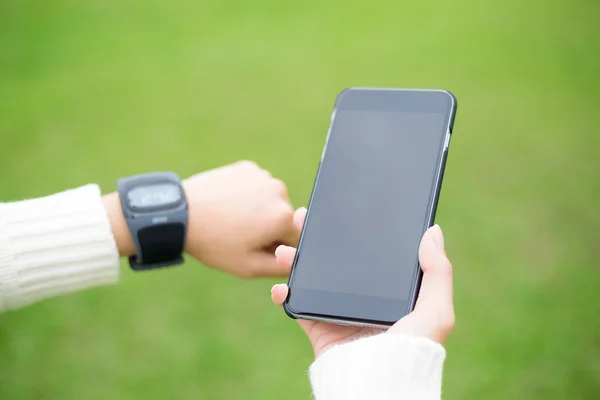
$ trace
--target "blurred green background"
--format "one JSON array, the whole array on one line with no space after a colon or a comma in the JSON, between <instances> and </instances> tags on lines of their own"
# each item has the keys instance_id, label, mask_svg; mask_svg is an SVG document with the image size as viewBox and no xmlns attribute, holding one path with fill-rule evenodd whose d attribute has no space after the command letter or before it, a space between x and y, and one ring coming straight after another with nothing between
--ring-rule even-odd
<instances>
[{"instance_id":1,"label":"blurred green background","mask_svg":"<svg viewBox=\"0 0 600 400\"><path fill-rule=\"evenodd\" d=\"M336 94L347 86L444 88L457 94L459 108L437 221L442 225L455 270L457 326L447 346L449 355L444 372L445 399L596 399L600 397L600 156L600 2L591 0L523 1L307 1L290 3L279 1L31 1L0 1L0 199L7 201L43 195L95 181L111 192L119 176L169 168L184 176L240 159L253 159L287 183L296 206L307 203ZM244 281L189 262L185 267L136 275L123 266L121 284L51 300L0 316L0 399L308 399L310 394L306 371L313 357L308 342L295 324L270 302L269 289L274 280Z\"/></svg>"}]
</instances>

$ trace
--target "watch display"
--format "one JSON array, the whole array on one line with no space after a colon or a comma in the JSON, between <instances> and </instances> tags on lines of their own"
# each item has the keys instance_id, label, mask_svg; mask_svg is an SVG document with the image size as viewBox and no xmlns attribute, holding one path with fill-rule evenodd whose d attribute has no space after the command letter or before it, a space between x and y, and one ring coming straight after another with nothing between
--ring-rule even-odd
<instances>
[{"instance_id":1,"label":"watch display","mask_svg":"<svg viewBox=\"0 0 600 400\"><path fill-rule=\"evenodd\" d=\"M177 185L169 183L162 183L145 186L139 186L131 189L127 194L130 206L141 209L145 208L164 207L181 201L182 197L182 193Z\"/></svg>"}]
</instances>

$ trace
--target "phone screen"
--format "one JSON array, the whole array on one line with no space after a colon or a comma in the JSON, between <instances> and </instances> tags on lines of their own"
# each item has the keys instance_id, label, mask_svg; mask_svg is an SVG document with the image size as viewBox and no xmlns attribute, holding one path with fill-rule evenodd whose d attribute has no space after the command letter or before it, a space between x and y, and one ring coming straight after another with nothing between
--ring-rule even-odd
<instances>
[{"instance_id":1,"label":"phone screen","mask_svg":"<svg viewBox=\"0 0 600 400\"><path fill-rule=\"evenodd\" d=\"M350 91L339 97L312 197L290 283L291 293L288 305L291 311L366 320L393 322L407 313L418 266L418 249L421 237L428 226L438 171L440 167L452 106L451 98L445 92L409 91Z\"/></svg>"}]
</instances>

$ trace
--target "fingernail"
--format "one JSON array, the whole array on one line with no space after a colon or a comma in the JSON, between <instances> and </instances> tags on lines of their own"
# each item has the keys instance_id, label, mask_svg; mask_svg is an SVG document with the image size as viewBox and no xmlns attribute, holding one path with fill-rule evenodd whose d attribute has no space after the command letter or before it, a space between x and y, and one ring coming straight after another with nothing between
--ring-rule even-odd
<instances>
[{"instance_id":1,"label":"fingernail","mask_svg":"<svg viewBox=\"0 0 600 400\"><path fill-rule=\"evenodd\" d=\"M440 251L444 251L444 238L441 229L438 224L437 224L432 227L433 240L436 246Z\"/></svg>"},{"instance_id":2,"label":"fingernail","mask_svg":"<svg viewBox=\"0 0 600 400\"><path fill-rule=\"evenodd\" d=\"M272 287L271 292L272 295L273 293L277 287L285 287L288 285L284 284L280 283L281 284L276 284Z\"/></svg>"},{"instance_id":3,"label":"fingernail","mask_svg":"<svg viewBox=\"0 0 600 400\"><path fill-rule=\"evenodd\" d=\"M275 253L274 253L277 258L282 250L281 249L286 245L280 245L275 249Z\"/></svg>"}]
</instances>

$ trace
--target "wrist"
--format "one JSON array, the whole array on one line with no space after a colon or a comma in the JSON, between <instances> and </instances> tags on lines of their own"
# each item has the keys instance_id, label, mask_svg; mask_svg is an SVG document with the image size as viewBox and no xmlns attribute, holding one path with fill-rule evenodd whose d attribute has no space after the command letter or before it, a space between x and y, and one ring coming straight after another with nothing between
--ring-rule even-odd
<instances>
[{"instance_id":1,"label":"wrist","mask_svg":"<svg viewBox=\"0 0 600 400\"><path fill-rule=\"evenodd\" d=\"M187 202L188 212L188 222L185 248L184 252L198 259L198 243L200 243L199 238L205 237L206 222L208 221L204 218L206 207L202 200L202 196L197 192L198 181L193 177L182 180L182 185Z\"/></svg>"},{"instance_id":2,"label":"wrist","mask_svg":"<svg viewBox=\"0 0 600 400\"><path fill-rule=\"evenodd\" d=\"M120 257L129 257L134 255L136 251L130 232L124 217L118 193L114 192L103 196L103 201L105 209L109 219L111 228L119 253Z\"/></svg>"}]
</instances>

